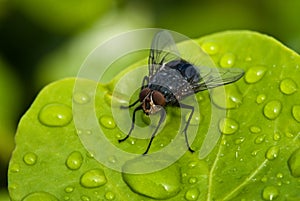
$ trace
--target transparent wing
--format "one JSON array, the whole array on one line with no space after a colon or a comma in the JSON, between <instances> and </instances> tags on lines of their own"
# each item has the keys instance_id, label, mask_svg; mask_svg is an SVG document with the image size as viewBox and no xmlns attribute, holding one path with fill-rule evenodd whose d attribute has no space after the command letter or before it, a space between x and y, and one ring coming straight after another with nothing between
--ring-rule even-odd
<instances>
[{"instance_id":1,"label":"transparent wing","mask_svg":"<svg viewBox=\"0 0 300 201\"><path fill-rule=\"evenodd\" d=\"M211 68L201 67L200 70L200 78L199 82L191 84L194 91L194 93L205 90L232 83L238 80L244 75L244 71L242 69L236 68Z\"/></svg>"},{"instance_id":2,"label":"transparent wing","mask_svg":"<svg viewBox=\"0 0 300 201\"><path fill-rule=\"evenodd\" d=\"M170 61L180 59L180 55L175 43L175 42L171 34L167 31L160 31L153 37L150 53L148 60L149 76L150 80L152 76L156 74L163 65L164 64L169 62Z\"/></svg>"}]
</instances>

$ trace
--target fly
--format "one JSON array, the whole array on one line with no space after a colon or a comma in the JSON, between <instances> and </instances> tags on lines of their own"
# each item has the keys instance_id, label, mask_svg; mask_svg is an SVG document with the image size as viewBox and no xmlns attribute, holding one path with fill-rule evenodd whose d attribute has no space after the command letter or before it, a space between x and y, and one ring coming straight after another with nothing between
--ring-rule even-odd
<instances>
[{"instance_id":1,"label":"fly","mask_svg":"<svg viewBox=\"0 0 300 201\"><path fill-rule=\"evenodd\" d=\"M149 56L148 59L148 67L149 75L144 77L139 95L139 99L127 106L121 106L121 108L130 108L139 103L139 105L134 109L133 114L131 127L125 138L119 140L119 142L125 141L131 134L134 128L135 122L135 116L137 111L142 110L147 115L151 115L156 113L160 113L160 118L157 126L152 134L146 150L143 154L147 154L158 130L158 129L165 119L166 115L165 110L162 109L167 106L180 107L191 111L183 131L187 147L190 152L194 152L188 141L187 130L194 112L194 106L185 104L178 102L186 97L199 92L205 90L232 83L240 79L244 75L244 71L242 69L234 68L219 68L197 67L180 57L173 38L169 32L165 31L160 31L153 38Z\"/></svg>"}]
</instances>

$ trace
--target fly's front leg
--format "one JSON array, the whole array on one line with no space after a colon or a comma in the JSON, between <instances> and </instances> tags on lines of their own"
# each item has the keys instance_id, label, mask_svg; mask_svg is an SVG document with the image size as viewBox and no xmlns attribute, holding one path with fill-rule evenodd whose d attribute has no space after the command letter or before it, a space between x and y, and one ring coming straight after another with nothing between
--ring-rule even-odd
<instances>
[{"instance_id":1,"label":"fly's front leg","mask_svg":"<svg viewBox=\"0 0 300 201\"><path fill-rule=\"evenodd\" d=\"M180 107L183 108L191 110L191 112L188 119L184 129L183 131L185 136L185 140L189 151L192 153L194 152L193 148L192 150L188 141L187 130L189 125L194 112L194 107L189 105L183 104L181 102Z\"/></svg>"},{"instance_id":2,"label":"fly's front leg","mask_svg":"<svg viewBox=\"0 0 300 201\"><path fill-rule=\"evenodd\" d=\"M137 111L142 109L142 107L140 106L136 108L135 108L133 112L132 122L130 130L126 136L125 138L117 140L119 141L119 143L125 141L131 134L134 128L135 120L135 115Z\"/></svg>"}]
</instances>

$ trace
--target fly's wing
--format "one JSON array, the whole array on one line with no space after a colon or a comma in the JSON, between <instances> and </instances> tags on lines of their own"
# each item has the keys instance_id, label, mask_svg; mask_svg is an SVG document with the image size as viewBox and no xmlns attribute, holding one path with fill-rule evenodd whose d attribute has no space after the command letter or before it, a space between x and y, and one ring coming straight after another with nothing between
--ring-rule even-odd
<instances>
[{"instance_id":1,"label":"fly's wing","mask_svg":"<svg viewBox=\"0 0 300 201\"><path fill-rule=\"evenodd\" d=\"M163 64L170 62L168 61L176 60L180 59L179 52L177 48L174 40L171 34L167 31L160 31L153 37L150 53L148 60L149 76L150 80L163 66Z\"/></svg>"},{"instance_id":2,"label":"fly's wing","mask_svg":"<svg viewBox=\"0 0 300 201\"><path fill-rule=\"evenodd\" d=\"M192 87L194 91L194 93L205 90L232 83L238 80L244 75L244 71L242 69L236 68L210 68L202 67L197 69L201 70L200 71L200 77L199 82L195 83L192 83Z\"/></svg>"}]
</instances>

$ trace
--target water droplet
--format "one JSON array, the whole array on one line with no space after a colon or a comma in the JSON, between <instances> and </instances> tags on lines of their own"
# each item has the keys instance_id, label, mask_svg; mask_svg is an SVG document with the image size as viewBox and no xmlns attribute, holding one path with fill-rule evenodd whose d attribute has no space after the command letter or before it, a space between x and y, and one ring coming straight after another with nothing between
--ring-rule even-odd
<instances>
[{"instance_id":1,"label":"water droplet","mask_svg":"<svg viewBox=\"0 0 300 201\"><path fill-rule=\"evenodd\" d=\"M168 166L170 158L158 158L150 156L144 156L144 157L131 160L125 163L122 174L124 181L130 188L134 192L155 199L168 199L173 197L178 194L181 189L181 175L180 168L174 163ZM149 169L149 167L167 167L155 172L141 174L127 173L128 172L138 172L142 171Z\"/></svg>"},{"instance_id":2,"label":"water droplet","mask_svg":"<svg viewBox=\"0 0 300 201\"><path fill-rule=\"evenodd\" d=\"M277 100L274 100L269 102L265 105L263 110L264 114L268 119L273 120L277 118L281 112L282 107L281 102Z\"/></svg>"},{"instance_id":3,"label":"water droplet","mask_svg":"<svg viewBox=\"0 0 300 201\"><path fill-rule=\"evenodd\" d=\"M104 174L103 170L99 169L92 169L94 170L90 170L83 174L80 180L81 185L87 188L95 188L104 185L107 181L107 180Z\"/></svg>"},{"instance_id":4,"label":"water droplet","mask_svg":"<svg viewBox=\"0 0 300 201\"><path fill-rule=\"evenodd\" d=\"M34 165L36 163L37 159L37 155L31 152L26 154L25 154L23 158L23 161L26 163L24 164L30 165Z\"/></svg>"},{"instance_id":5,"label":"water droplet","mask_svg":"<svg viewBox=\"0 0 300 201\"><path fill-rule=\"evenodd\" d=\"M82 92L76 92L75 94L74 92L73 98L74 102L78 103L79 104L85 104L89 102L90 100L90 98L86 93Z\"/></svg>"},{"instance_id":6,"label":"water droplet","mask_svg":"<svg viewBox=\"0 0 300 201\"><path fill-rule=\"evenodd\" d=\"M81 198L82 201L90 201L91 200L88 196L84 195L82 195Z\"/></svg>"},{"instance_id":7,"label":"water droplet","mask_svg":"<svg viewBox=\"0 0 300 201\"><path fill-rule=\"evenodd\" d=\"M268 177L267 176L263 176L261 179L261 182L266 183L268 181Z\"/></svg>"},{"instance_id":8,"label":"water droplet","mask_svg":"<svg viewBox=\"0 0 300 201\"><path fill-rule=\"evenodd\" d=\"M107 200L114 200L115 196L115 194L114 193L109 191L110 192L106 192L105 197Z\"/></svg>"},{"instance_id":9,"label":"water droplet","mask_svg":"<svg viewBox=\"0 0 300 201\"><path fill-rule=\"evenodd\" d=\"M66 193L72 193L74 191L74 187L69 187L71 186L67 187L64 189Z\"/></svg>"},{"instance_id":10,"label":"water droplet","mask_svg":"<svg viewBox=\"0 0 300 201\"><path fill-rule=\"evenodd\" d=\"M251 125L250 130L252 133L256 134L261 132L261 128L257 126L252 126Z\"/></svg>"},{"instance_id":11,"label":"water droplet","mask_svg":"<svg viewBox=\"0 0 300 201\"><path fill-rule=\"evenodd\" d=\"M266 95L265 94L261 94L257 96L256 101L259 105L260 104L263 103L266 99Z\"/></svg>"},{"instance_id":12,"label":"water droplet","mask_svg":"<svg viewBox=\"0 0 300 201\"><path fill-rule=\"evenodd\" d=\"M227 67L232 67L235 63L235 55L232 53L227 53L223 55L220 60L220 66L222 67L229 68Z\"/></svg>"},{"instance_id":13,"label":"water droplet","mask_svg":"<svg viewBox=\"0 0 300 201\"><path fill-rule=\"evenodd\" d=\"M243 137L239 137L239 138L235 140L235 144L237 145L242 144L245 140L245 138Z\"/></svg>"},{"instance_id":14,"label":"water droplet","mask_svg":"<svg viewBox=\"0 0 300 201\"><path fill-rule=\"evenodd\" d=\"M28 195L23 199L21 200L24 201L35 201L39 200L48 201L58 201L58 200L55 196L45 192L35 192L33 193L32 193Z\"/></svg>"},{"instance_id":15,"label":"water droplet","mask_svg":"<svg viewBox=\"0 0 300 201\"><path fill-rule=\"evenodd\" d=\"M213 42L207 42L203 44L202 47L202 48L207 54L212 55L217 54L219 50L219 48L217 44Z\"/></svg>"},{"instance_id":16,"label":"water droplet","mask_svg":"<svg viewBox=\"0 0 300 201\"><path fill-rule=\"evenodd\" d=\"M10 172L14 173L18 173L20 170L20 165L15 163L13 164L11 164L9 168Z\"/></svg>"},{"instance_id":17,"label":"water droplet","mask_svg":"<svg viewBox=\"0 0 300 201\"><path fill-rule=\"evenodd\" d=\"M190 184L194 184L197 183L198 179L195 177L191 177L190 179L189 177L189 182Z\"/></svg>"},{"instance_id":18,"label":"water droplet","mask_svg":"<svg viewBox=\"0 0 300 201\"><path fill-rule=\"evenodd\" d=\"M190 168L195 168L197 165L197 161L193 161L189 163L188 166Z\"/></svg>"},{"instance_id":19,"label":"water droplet","mask_svg":"<svg viewBox=\"0 0 300 201\"><path fill-rule=\"evenodd\" d=\"M297 150L292 153L288 161L288 166L292 176L296 177L300 177L300 148L297 149Z\"/></svg>"},{"instance_id":20,"label":"water droplet","mask_svg":"<svg viewBox=\"0 0 300 201\"><path fill-rule=\"evenodd\" d=\"M108 159L109 162L113 164L117 162L117 158L114 156L110 156Z\"/></svg>"},{"instance_id":21,"label":"water droplet","mask_svg":"<svg viewBox=\"0 0 300 201\"><path fill-rule=\"evenodd\" d=\"M260 143L264 142L265 138L265 135L261 135L256 137L254 142L257 144L262 144Z\"/></svg>"},{"instance_id":22,"label":"water droplet","mask_svg":"<svg viewBox=\"0 0 300 201\"><path fill-rule=\"evenodd\" d=\"M266 159L271 160L273 160L277 158L279 153L279 147L277 146L273 146L271 147L267 150L267 151L265 155Z\"/></svg>"},{"instance_id":23,"label":"water droplet","mask_svg":"<svg viewBox=\"0 0 300 201\"><path fill-rule=\"evenodd\" d=\"M292 114L293 116L296 121L300 122L300 105L294 105L292 109Z\"/></svg>"},{"instance_id":24,"label":"water droplet","mask_svg":"<svg viewBox=\"0 0 300 201\"><path fill-rule=\"evenodd\" d=\"M197 188L191 188L193 189L189 189L185 194L185 199L189 201L193 201L197 200L200 192L199 191Z\"/></svg>"},{"instance_id":25,"label":"water droplet","mask_svg":"<svg viewBox=\"0 0 300 201\"><path fill-rule=\"evenodd\" d=\"M266 72L267 68L266 68L262 66L256 66L249 68L250 69L246 72L245 77L245 81L248 83L252 84L257 82L262 79Z\"/></svg>"},{"instance_id":26,"label":"water droplet","mask_svg":"<svg viewBox=\"0 0 300 201\"><path fill-rule=\"evenodd\" d=\"M273 139L276 141L280 140L281 136L279 133L275 132L273 136Z\"/></svg>"},{"instance_id":27,"label":"water droplet","mask_svg":"<svg viewBox=\"0 0 300 201\"><path fill-rule=\"evenodd\" d=\"M262 198L265 200L269 201L274 200L279 196L279 192L277 188L273 186L268 186L264 188L262 194Z\"/></svg>"},{"instance_id":28,"label":"water droplet","mask_svg":"<svg viewBox=\"0 0 300 201\"><path fill-rule=\"evenodd\" d=\"M283 173L279 173L281 172L277 173L276 177L279 179L282 179L284 177Z\"/></svg>"},{"instance_id":29,"label":"water droplet","mask_svg":"<svg viewBox=\"0 0 300 201\"><path fill-rule=\"evenodd\" d=\"M242 104L242 100L243 98L241 93L237 87L236 85L227 85L226 87L225 85L225 90L224 92L224 88L221 87L215 88L212 90L212 100L215 105L221 108L226 109L233 109L237 108Z\"/></svg>"},{"instance_id":30,"label":"water droplet","mask_svg":"<svg viewBox=\"0 0 300 201\"><path fill-rule=\"evenodd\" d=\"M74 170L76 170L80 168L82 164L83 160L82 154L80 152L76 151L75 151L71 153L68 157L66 161L66 165L69 169Z\"/></svg>"},{"instance_id":31,"label":"water droplet","mask_svg":"<svg viewBox=\"0 0 300 201\"><path fill-rule=\"evenodd\" d=\"M257 157L257 155L259 151L260 150L255 150L251 152L251 155L255 157L256 155Z\"/></svg>"},{"instance_id":32,"label":"water droplet","mask_svg":"<svg viewBox=\"0 0 300 201\"><path fill-rule=\"evenodd\" d=\"M39 115L39 119L41 123L47 126L64 126L68 124L72 119L72 111L70 107L66 106L67 105L52 103L54 104L49 104L43 107L40 112Z\"/></svg>"},{"instance_id":33,"label":"water droplet","mask_svg":"<svg viewBox=\"0 0 300 201\"><path fill-rule=\"evenodd\" d=\"M100 121L101 125L105 127L105 128L112 129L116 127L116 125L113 118L110 116L102 116L100 119Z\"/></svg>"},{"instance_id":34,"label":"water droplet","mask_svg":"<svg viewBox=\"0 0 300 201\"><path fill-rule=\"evenodd\" d=\"M222 118L219 123L219 128L222 133L226 135L229 135L234 133L238 130L239 126L237 122L235 120L228 118Z\"/></svg>"},{"instance_id":35,"label":"water droplet","mask_svg":"<svg viewBox=\"0 0 300 201\"><path fill-rule=\"evenodd\" d=\"M288 95L292 94L297 91L297 86L295 82L291 79L287 78L288 79L283 79L280 83L280 88L281 92Z\"/></svg>"}]
</instances>

